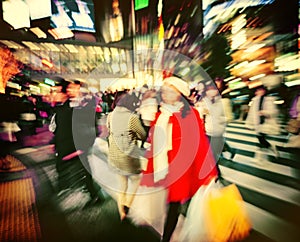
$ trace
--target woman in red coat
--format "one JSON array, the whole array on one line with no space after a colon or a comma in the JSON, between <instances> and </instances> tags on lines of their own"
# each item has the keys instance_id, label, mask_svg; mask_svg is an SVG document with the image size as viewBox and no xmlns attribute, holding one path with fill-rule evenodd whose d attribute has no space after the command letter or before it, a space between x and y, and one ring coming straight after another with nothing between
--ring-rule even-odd
<instances>
[{"instance_id":1,"label":"woman in red coat","mask_svg":"<svg viewBox=\"0 0 300 242\"><path fill-rule=\"evenodd\" d=\"M176 226L179 214L179 210L180 206L190 200L202 184L208 184L211 179L217 177L216 163L211 152L207 138L204 131L203 123L199 116L198 112L190 105L186 97L188 97L190 92L188 84L179 78L173 76L165 79L161 91L162 103L151 128L150 135L151 148L147 154L148 160L147 168L143 175L141 184L148 186L164 186L167 190L168 211L165 223L162 241L169 241Z\"/></svg>"}]
</instances>

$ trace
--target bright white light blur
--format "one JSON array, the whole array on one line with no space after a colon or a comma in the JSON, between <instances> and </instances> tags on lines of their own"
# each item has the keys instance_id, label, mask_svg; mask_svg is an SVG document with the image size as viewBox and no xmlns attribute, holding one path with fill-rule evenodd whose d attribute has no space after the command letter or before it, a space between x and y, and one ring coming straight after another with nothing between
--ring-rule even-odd
<instances>
[{"instance_id":1,"label":"bright white light blur","mask_svg":"<svg viewBox=\"0 0 300 242\"><path fill-rule=\"evenodd\" d=\"M266 62L266 60L253 60L255 61L251 61L248 66L251 67L253 67L261 64Z\"/></svg>"},{"instance_id":2,"label":"bright white light blur","mask_svg":"<svg viewBox=\"0 0 300 242\"><path fill-rule=\"evenodd\" d=\"M39 46L29 41L22 41L22 43L32 50L40 50Z\"/></svg>"},{"instance_id":3,"label":"bright white light blur","mask_svg":"<svg viewBox=\"0 0 300 242\"><path fill-rule=\"evenodd\" d=\"M234 34L235 34L244 27L247 23L246 18L245 20L246 16L247 15L243 14L239 16L233 21L232 26L232 28L231 33Z\"/></svg>"},{"instance_id":4,"label":"bright white light blur","mask_svg":"<svg viewBox=\"0 0 300 242\"><path fill-rule=\"evenodd\" d=\"M244 99L248 97L250 95L247 94L245 95L237 96L236 99Z\"/></svg>"},{"instance_id":5,"label":"bright white light blur","mask_svg":"<svg viewBox=\"0 0 300 242\"><path fill-rule=\"evenodd\" d=\"M229 94L230 96L234 96L240 94L240 91L233 91L235 92L230 92Z\"/></svg>"},{"instance_id":6,"label":"bright white light blur","mask_svg":"<svg viewBox=\"0 0 300 242\"><path fill-rule=\"evenodd\" d=\"M19 0L10 1L12 0L8 1L0 1L2 2L3 14L3 19L8 23L15 29L24 28L29 28L30 26L30 13L28 5L23 1Z\"/></svg>"},{"instance_id":7,"label":"bright white light blur","mask_svg":"<svg viewBox=\"0 0 300 242\"><path fill-rule=\"evenodd\" d=\"M275 70L276 72L285 71L291 71L299 69L300 63L300 61L299 54L294 54L290 53L279 57L274 60L275 66Z\"/></svg>"},{"instance_id":8,"label":"bright white light blur","mask_svg":"<svg viewBox=\"0 0 300 242\"><path fill-rule=\"evenodd\" d=\"M228 82L228 83L233 84L231 83L235 83L242 80L241 78L237 78L235 79Z\"/></svg>"},{"instance_id":9,"label":"bright white light blur","mask_svg":"<svg viewBox=\"0 0 300 242\"><path fill-rule=\"evenodd\" d=\"M8 81L7 83L7 87L15 88L16 89L21 90L21 86L19 84Z\"/></svg>"},{"instance_id":10,"label":"bright white light blur","mask_svg":"<svg viewBox=\"0 0 300 242\"><path fill-rule=\"evenodd\" d=\"M248 61L244 61L240 63L235 66L234 65L234 69L238 69L246 66L250 63Z\"/></svg>"},{"instance_id":11,"label":"bright white light blur","mask_svg":"<svg viewBox=\"0 0 300 242\"><path fill-rule=\"evenodd\" d=\"M274 104L280 105L284 103L284 100L278 100L274 101Z\"/></svg>"},{"instance_id":12,"label":"bright white light blur","mask_svg":"<svg viewBox=\"0 0 300 242\"><path fill-rule=\"evenodd\" d=\"M267 44L257 44L253 45L247 49L244 51L248 53L254 52L259 49L265 46Z\"/></svg>"},{"instance_id":13,"label":"bright white light blur","mask_svg":"<svg viewBox=\"0 0 300 242\"><path fill-rule=\"evenodd\" d=\"M237 33L233 35L232 34L231 41L231 48L234 49L238 49L238 47L239 47L247 41L246 30L242 29L244 30L241 30Z\"/></svg>"},{"instance_id":14,"label":"bright white light blur","mask_svg":"<svg viewBox=\"0 0 300 242\"><path fill-rule=\"evenodd\" d=\"M227 82L235 78L236 77L233 76L229 77L223 80L225 81L223 82Z\"/></svg>"},{"instance_id":15,"label":"bright white light blur","mask_svg":"<svg viewBox=\"0 0 300 242\"><path fill-rule=\"evenodd\" d=\"M285 85L289 87L297 85L300 85L300 79L296 80L290 81L289 82L285 82Z\"/></svg>"},{"instance_id":16,"label":"bright white light blur","mask_svg":"<svg viewBox=\"0 0 300 242\"><path fill-rule=\"evenodd\" d=\"M254 80L258 79L262 77L266 76L266 74L258 74L260 75L253 76L248 79L252 81L253 80Z\"/></svg>"}]
</instances>

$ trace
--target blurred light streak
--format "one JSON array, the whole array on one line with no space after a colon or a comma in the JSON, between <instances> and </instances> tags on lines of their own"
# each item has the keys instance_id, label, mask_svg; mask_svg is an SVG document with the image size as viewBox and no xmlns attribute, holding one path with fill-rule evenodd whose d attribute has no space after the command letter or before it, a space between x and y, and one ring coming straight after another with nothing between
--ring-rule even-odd
<instances>
[{"instance_id":1,"label":"blurred light streak","mask_svg":"<svg viewBox=\"0 0 300 242\"><path fill-rule=\"evenodd\" d=\"M232 77L229 77L225 79L224 78L224 82L227 82L235 78L235 76L230 76Z\"/></svg>"},{"instance_id":2,"label":"blurred light streak","mask_svg":"<svg viewBox=\"0 0 300 242\"><path fill-rule=\"evenodd\" d=\"M218 15L219 16L223 15L224 16L229 16L229 12L230 13L234 10L248 8L246 7L251 7L261 5L265 5L273 3L276 0L237 0L235 1L230 1L226 2L216 5L204 12L204 17L205 15L204 21L204 25L205 25L207 20L214 17Z\"/></svg>"},{"instance_id":3,"label":"blurred light streak","mask_svg":"<svg viewBox=\"0 0 300 242\"><path fill-rule=\"evenodd\" d=\"M290 81L295 80L296 80L300 79L300 73L295 73L293 74L292 74L285 76L286 80Z\"/></svg>"},{"instance_id":4,"label":"blurred light streak","mask_svg":"<svg viewBox=\"0 0 300 242\"><path fill-rule=\"evenodd\" d=\"M22 41L23 44L27 46L30 50L40 50L40 49L38 45L33 43L29 41Z\"/></svg>"},{"instance_id":5,"label":"blurred light streak","mask_svg":"<svg viewBox=\"0 0 300 242\"><path fill-rule=\"evenodd\" d=\"M231 48L233 49L237 49L243 44L247 41L247 39L246 30L242 30L237 33L231 36Z\"/></svg>"},{"instance_id":6,"label":"blurred light streak","mask_svg":"<svg viewBox=\"0 0 300 242\"><path fill-rule=\"evenodd\" d=\"M251 80L252 81L260 78L266 76L266 74L258 74L260 75L256 75L249 78L249 80Z\"/></svg>"},{"instance_id":7,"label":"blurred light streak","mask_svg":"<svg viewBox=\"0 0 300 242\"><path fill-rule=\"evenodd\" d=\"M49 29L48 31L56 40L61 39L71 38L75 35L74 34L68 27L58 27L60 28Z\"/></svg>"},{"instance_id":8,"label":"blurred light streak","mask_svg":"<svg viewBox=\"0 0 300 242\"><path fill-rule=\"evenodd\" d=\"M252 67L262 64L266 62L266 60L253 60L255 61L251 61L248 66L248 67Z\"/></svg>"},{"instance_id":9,"label":"blurred light streak","mask_svg":"<svg viewBox=\"0 0 300 242\"><path fill-rule=\"evenodd\" d=\"M45 34L39 27L33 27L35 28L30 28L30 31L34 33L38 38L47 38L46 32Z\"/></svg>"},{"instance_id":10,"label":"blurred light streak","mask_svg":"<svg viewBox=\"0 0 300 242\"><path fill-rule=\"evenodd\" d=\"M0 42L7 46L9 48L18 49L22 49L25 47L23 46L22 46L19 44L13 41L7 40L0 40Z\"/></svg>"},{"instance_id":11,"label":"blurred light streak","mask_svg":"<svg viewBox=\"0 0 300 242\"><path fill-rule=\"evenodd\" d=\"M235 92L230 92L229 94L230 96L234 96L240 94L240 91L233 91Z\"/></svg>"},{"instance_id":12,"label":"blurred light streak","mask_svg":"<svg viewBox=\"0 0 300 242\"><path fill-rule=\"evenodd\" d=\"M179 22L181 15L180 13L179 13L176 18L174 22L175 27Z\"/></svg>"},{"instance_id":13,"label":"blurred light streak","mask_svg":"<svg viewBox=\"0 0 300 242\"><path fill-rule=\"evenodd\" d=\"M51 43L40 43L42 46L54 52L60 52L60 50L55 44Z\"/></svg>"},{"instance_id":14,"label":"blurred light streak","mask_svg":"<svg viewBox=\"0 0 300 242\"><path fill-rule=\"evenodd\" d=\"M235 83L242 80L241 78L237 78L235 79L228 82L228 83L233 84L231 83Z\"/></svg>"},{"instance_id":15,"label":"blurred light streak","mask_svg":"<svg viewBox=\"0 0 300 242\"><path fill-rule=\"evenodd\" d=\"M236 18L236 19L232 21L232 28L231 33L234 34L235 34L245 26L247 22L246 17L246 15L245 14L241 14L241 15Z\"/></svg>"},{"instance_id":16,"label":"blurred light streak","mask_svg":"<svg viewBox=\"0 0 300 242\"><path fill-rule=\"evenodd\" d=\"M296 80L285 82L285 85L288 87L299 85L300 85L300 79Z\"/></svg>"},{"instance_id":17,"label":"blurred light streak","mask_svg":"<svg viewBox=\"0 0 300 242\"><path fill-rule=\"evenodd\" d=\"M40 89L38 86L32 85L30 83L29 88L31 92L32 93L39 94L41 90Z\"/></svg>"},{"instance_id":18,"label":"blurred light streak","mask_svg":"<svg viewBox=\"0 0 300 242\"><path fill-rule=\"evenodd\" d=\"M18 84L13 82L8 81L6 85L8 87L14 88L20 90L21 90L22 87Z\"/></svg>"},{"instance_id":19,"label":"blurred light streak","mask_svg":"<svg viewBox=\"0 0 300 242\"><path fill-rule=\"evenodd\" d=\"M197 6L195 6L190 16L192 18L195 14L198 8L198 4Z\"/></svg>"},{"instance_id":20,"label":"blurred light streak","mask_svg":"<svg viewBox=\"0 0 300 242\"><path fill-rule=\"evenodd\" d=\"M250 96L247 94L245 95L237 96L236 99L246 99Z\"/></svg>"},{"instance_id":21,"label":"blurred light streak","mask_svg":"<svg viewBox=\"0 0 300 242\"><path fill-rule=\"evenodd\" d=\"M205 10L206 10L209 5L215 1L216 0L203 0L202 3L202 9Z\"/></svg>"},{"instance_id":22,"label":"blurred light streak","mask_svg":"<svg viewBox=\"0 0 300 242\"><path fill-rule=\"evenodd\" d=\"M300 61L299 54L293 54L291 53L277 58L274 60L275 70L276 72L285 71L291 71L299 69L300 65Z\"/></svg>"},{"instance_id":23,"label":"blurred light streak","mask_svg":"<svg viewBox=\"0 0 300 242\"><path fill-rule=\"evenodd\" d=\"M250 63L248 61L244 61L234 66L233 69L238 69L244 67Z\"/></svg>"},{"instance_id":24,"label":"blurred light streak","mask_svg":"<svg viewBox=\"0 0 300 242\"><path fill-rule=\"evenodd\" d=\"M237 82L231 83L229 84L229 88L232 90L239 89L243 88L247 86L245 82L239 81Z\"/></svg>"},{"instance_id":25,"label":"blurred light streak","mask_svg":"<svg viewBox=\"0 0 300 242\"><path fill-rule=\"evenodd\" d=\"M256 44L254 45L253 45L245 50L245 52L249 52L247 53L258 51L256 50L260 49L266 45L267 44Z\"/></svg>"},{"instance_id":26,"label":"blurred light streak","mask_svg":"<svg viewBox=\"0 0 300 242\"><path fill-rule=\"evenodd\" d=\"M284 100L278 100L274 101L274 104L280 105L284 103Z\"/></svg>"},{"instance_id":27,"label":"blurred light streak","mask_svg":"<svg viewBox=\"0 0 300 242\"><path fill-rule=\"evenodd\" d=\"M249 89L250 89L263 85L262 81L258 79L256 80L255 80L249 83L248 85Z\"/></svg>"},{"instance_id":28,"label":"blurred light streak","mask_svg":"<svg viewBox=\"0 0 300 242\"><path fill-rule=\"evenodd\" d=\"M52 68L54 66L52 62L48 60L43 58L41 61L43 65L47 66L48 68Z\"/></svg>"}]
</instances>

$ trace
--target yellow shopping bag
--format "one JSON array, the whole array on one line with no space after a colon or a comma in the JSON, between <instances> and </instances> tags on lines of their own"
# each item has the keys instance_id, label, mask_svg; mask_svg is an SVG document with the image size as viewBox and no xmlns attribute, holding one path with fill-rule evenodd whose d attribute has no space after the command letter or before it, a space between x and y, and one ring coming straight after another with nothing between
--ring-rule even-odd
<instances>
[{"instance_id":1,"label":"yellow shopping bag","mask_svg":"<svg viewBox=\"0 0 300 242\"><path fill-rule=\"evenodd\" d=\"M234 241L241 240L248 236L250 232L252 226L248 215L243 205L243 200L239 191L235 183L225 187L214 189L209 190L204 202L205 209L204 210L204 219L207 231L208 241L216 241L220 242L225 241Z\"/></svg>"}]
</instances>

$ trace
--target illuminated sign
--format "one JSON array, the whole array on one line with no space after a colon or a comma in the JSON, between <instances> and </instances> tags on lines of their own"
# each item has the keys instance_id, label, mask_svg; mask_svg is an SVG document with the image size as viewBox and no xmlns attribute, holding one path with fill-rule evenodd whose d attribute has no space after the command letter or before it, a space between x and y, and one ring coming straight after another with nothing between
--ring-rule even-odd
<instances>
[{"instance_id":1,"label":"illuminated sign","mask_svg":"<svg viewBox=\"0 0 300 242\"><path fill-rule=\"evenodd\" d=\"M55 82L52 80L48 78L45 78L44 81L45 83L51 86L55 86Z\"/></svg>"},{"instance_id":2,"label":"illuminated sign","mask_svg":"<svg viewBox=\"0 0 300 242\"><path fill-rule=\"evenodd\" d=\"M46 59L42 59L42 61L41 61L43 65L48 66L46 67L52 68L53 67L53 63L52 63Z\"/></svg>"},{"instance_id":3,"label":"illuminated sign","mask_svg":"<svg viewBox=\"0 0 300 242\"><path fill-rule=\"evenodd\" d=\"M95 32L94 19L94 5L92 0L52 0L52 7L51 26L55 28L67 27L72 30L91 32Z\"/></svg>"},{"instance_id":4,"label":"illuminated sign","mask_svg":"<svg viewBox=\"0 0 300 242\"><path fill-rule=\"evenodd\" d=\"M149 0L135 0L135 10L139 10L143 8L148 7L149 3Z\"/></svg>"}]
</instances>

